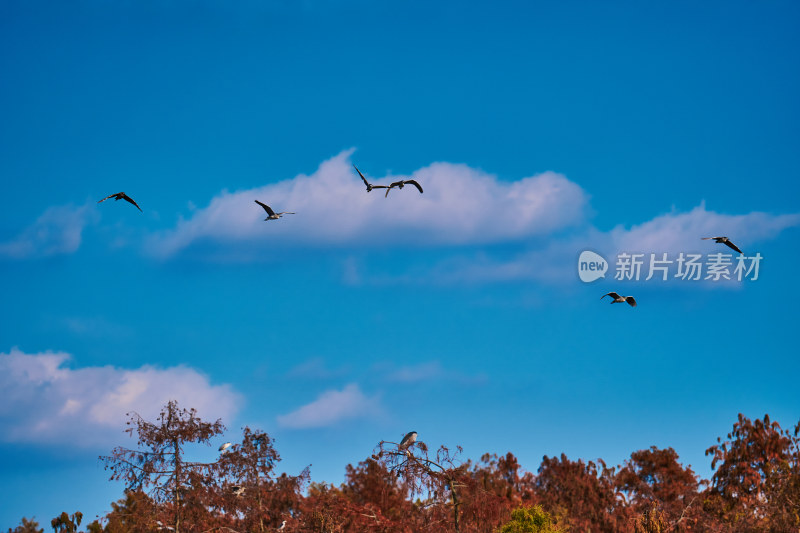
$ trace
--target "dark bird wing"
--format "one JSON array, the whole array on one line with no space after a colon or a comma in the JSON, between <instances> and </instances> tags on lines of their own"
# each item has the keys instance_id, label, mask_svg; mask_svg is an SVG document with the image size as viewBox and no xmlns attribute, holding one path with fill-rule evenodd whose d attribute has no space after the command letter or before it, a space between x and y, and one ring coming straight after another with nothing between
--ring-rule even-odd
<instances>
[{"instance_id":1,"label":"dark bird wing","mask_svg":"<svg viewBox=\"0 0 800 533\"><path fill-rule=\"evenodd\" d=\"M269 216L274 216L275 212L267 205L257 200L253 200L259 205L263 207L262 208L266 211Z\"/></svg>"},{"instance_id":2,"label":"dark bird wing","mask_svg":"<svg viewBox=\"0 0 800 533\"><path fill-rule=\"evenodd\" d=\"M423 189L422 188L418 182L412 179L413 180L405 180L404 183L407 184L411 184L415 186L419 191L421 193L423 193Z\"/></svg>"},{"instance_id":3,"label":"dark bird wing","mask_svg":"<svg viewBox=\"0 0 800 533\"><path fill-rule=\"evenodd\" d=\"M365 184L369 189L370 185L366 179L360 171L356 166L357 165L353 164L354 167Z\"/></svg>"},{"instance_id":4,"label":"dark bird wing","mask_svg":"<svg viewBox=\"0 0 800 533\"><path fill-rule=\"evenodd\" d=\"M733 243L729 240L725 240L724 243L726 245L737 252L741 254L743 254L743 252Z\"/></svg>"},{"instance_id":5,"label":"dark bird wing","mask_svg":"<svg viewBox=\"0 0 800 533\"><path fill-rule=\"evenodd\" d=\"M400 447L404 447L408 445L412 439L416 437L415 432L414 433L413 431L406 434L401 441L399 445Z\"/></svg>"},{"instance_id":6,"label":"dark bird wing","mask_svg":"<svg viewBox=\"0 0 800 533\"><path fill-rule=\"evenodd\" d=\"M637 303L634 298L635 297L629 296L625 299L630 306L635 307L637 306Z\"/></svg>"},{"instance_id":7,"label":"dark bird wing","mask_svg":"<svg viewBox=\"0 0 800 533\"><path fill-rule=\"evenodd\" d=\"M124 193L121 193L121 198L127 201L136 207L142 212L141 208L138 205L134 200Z\"/></svg>"},{"instance_id":8,"label":"dark bird wing","mask_svg":"<svg viewBox=\"0 0 800 533\"><path fill-rule=\"evenodd\" d=\"M605 297L605 296L609 296L615 299L619 298L620 296L618 293L614 292L609 292L601 297L601 299Z\"/></svg>"},{"instance_id":9,"label":"dark bird wing","mask_svg":"<svg viewBox=\"0 0 800 533\"><path fill-rule=\"evenodd\" d=\"M388 197L388 194L391 189L397 187L402 187L404 183L405 182L401 180L401 181L394 182L389 185L385 194L385 197Z\"/></svg>"},{"instance_id":10,"label":"dark bird wing","mask_svg":"<svg viewBox=\"0 0 800 533\"><path fill-rule=\"evenodd\" d=\"M123 193L114 193L104 198L97 202L98 203L100 203L104 201L113 197L116 197L121 194L125 194Z\"/></svg>"}]
</instances>

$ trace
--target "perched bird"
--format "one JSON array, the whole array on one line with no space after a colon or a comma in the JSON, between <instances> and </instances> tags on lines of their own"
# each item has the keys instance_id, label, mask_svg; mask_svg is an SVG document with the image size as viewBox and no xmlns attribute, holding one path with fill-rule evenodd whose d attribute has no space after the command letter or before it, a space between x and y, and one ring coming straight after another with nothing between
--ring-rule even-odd
<instances>
[{"instance_id":1,"label":"perched bird","mask_svg":"<svg viewBox=\"0 0 800 533\"><path fill-rule=\"evenodd\" d=\"M388 194L391 189L396 187L401 190L406 184L412 184L418 189L420 193L423 193L423 189L418 182L412 179L413 180L403 180L391 183L386 192L385 197L388 197Z\"/></svg>"},{"instance_id":2,"label":"perched bird","mask_svg":"<svg viewBox=\"0 0 800 533\"><path fill-rule=\"evenodd\" d=\"M123 192L112 194L104 198L96 203L100 203L104 201L113 197L117 201L123 199L130 203L136 207L141 211L141 209L135 201Z\"/></svg>"},{"instance_id":3,"label":"perched bird","mask_svg":"<svg viewBox=\"0 0 800 533\"><path fill-rule=\"evenodd\" d=\"M230 487L233 494L237 496L241 496L245 491L245 487L243 486L237 485L233 485Z\"/></svg>"},{"instance_id":4,"label":"perched bird","mask_svg":"<svg viewBox=\"0 0 800 533\"><path fill-rule=\"evenodd\" d=\"M255 203L263 207L269 216L263 220L275 220L280 219L282 215L287 214L297 214L293 212L284 212L276 213L267 205L255 199Z\"/></svg>"},{"instance_id":5,"label":"perched bird","mask_svg":"<svg viewBox=\"0 0 800 533\"><path fill-rule=\"evenodd\" d=\"M632 296L622 296L615 292L609 292L601 297L601 299L609 295L612 299L611 303L620 303L627 302L631 306L635 308L637 304L635 300Z\"/></svg>"},{"instance_id":6,"label":"perched bird","mask_svg":"<svg viewBox=\"0 0 800 533\"><path fill-rule=\"evenodd\" d=\"M717 243L722 243L726 245L737 252L743 255L743 253L735 244L730 241L728 237L723 236L721 237L710 237L702 238L702 240L706 240L713 239Z\"/></svg>"},{"instance_id":7,"label":"perched bird","mask_svg":"<svg viewBox=\"0 0 800 533\"><path fill-rule=\"evenodd\" d=\"M371 192L372 189L379 188L388 188L388 186L382 185L373 185L368 182L364 176L356 166L357 165L353 164L354 167L365 184L367 189L367 192Z\"/></svg>"},{"instance_id":8,"label":"perched bird","mask_svg":"<svg viewBox=\"0 0 800 533\"><path fill-rule=\"evenodd\" d=\"M277 529L279 531L285 530L284 529L286 524L286 520L283 520L281 524Z\"/></svg>"},{"instance_id":9,"label":"perched bird","mask_svg":"<svg viewBox=\"0 0 800 533\"><path fill-rule=\"evenodd\" d=\"M417 438L418 433L415 430L406 434L403 438L397 448L403 449L409 447L415 443Z\"/></svg>"},{"instance_id":10,"label":"perched bird","mask_svg":"<svg viewBox=\"0 0 800 533\"><path fill-rule=\"evenodd\" d=\"M231 442L226 442L219 447L219 451L222 452L233 445L232 444Z\"/></svg>"}]
</instances>

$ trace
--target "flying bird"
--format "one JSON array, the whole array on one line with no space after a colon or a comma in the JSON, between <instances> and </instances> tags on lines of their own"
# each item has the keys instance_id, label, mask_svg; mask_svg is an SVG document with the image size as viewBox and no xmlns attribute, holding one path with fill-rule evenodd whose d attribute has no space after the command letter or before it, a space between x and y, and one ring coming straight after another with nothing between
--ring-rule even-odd
<instances>
[{"instance_id":1,"label":"flying bird","mask_svg":"<svg viewBox=\"0 0 800 533\"><path fill-rule=\"evenodd\" d=\"M722 243L726 245L737 252L743 255L743 253L735 244L730 241L728 237L723 236L721 237L710 237L702 238L702 240L706 240L713 239L717 243Z\"/></svg>"},{"instance_id":2,"label":"flying bird","mask_svg":"<svg viewBox=\"0 0 800 533\"><path fill-rule=\"evenodd\" d=\"M139 207L137 203L124 192L120 192L118 193L112 194L104 198L96 203L100 203L104 201L113 197L117 201L123 199L130 203L142 212L141 208Z\"/></svg>"},{"instance_id":3,"label":"flying bird","mask_svg":"<svg viewBox=\"0 0 800 533\"><path fill-rule=\"evenodd\" d=\"M637 306L636 300L631 296L622 296L615 292L609 292L601 297L601 299L609 295L612 299L611 304L627 302L632 308Z\"/></svg>"},{"instance_id":4,"label":"flying bird","mask_svg":"<svg viewBox=\"0 0 800 533\"><path fill-rule=\"evenodd\" d=\"M263 220L275 220L280 219L282 215L287 214L297 214L293 212L284 212L276 213L267 205L257 200L254 202L261 206L267 212L268 216Z\"/></svg>"},{"instance_id":5,"label":"flying bird","mask_svg":"<svg viewBox=\"0 0 800 533\"><path fill-rule=\"evenodd\" d=\"M382 185L373 185L368 182L364 176L356 166L357 165L353 164L354 167L358 173L362 180L366 186L367 190L367 192L371 192L372 189L379 188L388 188L388 186Z\"/></svg>"},{"instance_id":6,"label":"flying bird","mask_svg":"<svg viewBox=\"0 0 800 533\"><path fill-rule=\"evenodd\" d=\"M409 447L415 443L417 438L418 433L415 430L406 434L403 438L397 448L403 449Z\"/></svg>"},{"instance_id":7,"label":"flying bird","mask_svg":"<svg viewBox=\"0 0 800 533\"><path fill-rule=\"evenodd\" d=\"M388 194L391 189L396 187L401 190L406 184L412 184L418 189L420 193L423 193L423 189L418 182L412 179L413 180L402 180L395 182L391 183L386 192L385 197L388 197Z\"/></svg>"},{"instance_id":8,"label":"flying bird","mask_svg":"<svg viewBox=\"0 0 800 533\"><path fill-rule=\"evenodd\" d=\"M222 452L226 450L228 448L232 446L232 443L230 442L226 442L219 447L219 451Z\"/></svg>"}]
</instances>

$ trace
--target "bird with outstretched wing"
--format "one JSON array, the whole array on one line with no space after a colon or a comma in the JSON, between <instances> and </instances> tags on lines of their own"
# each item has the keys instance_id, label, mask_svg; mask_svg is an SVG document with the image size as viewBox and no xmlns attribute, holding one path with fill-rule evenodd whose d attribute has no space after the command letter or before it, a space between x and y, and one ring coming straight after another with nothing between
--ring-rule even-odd
<instances>
[{"instance_id":1,"label":"bird with outstretched wing","mask_svg":"<svg viewBox=\"0 0 800 533\"><path fill-rule=\"evenodd\" d=\"M367 192L371 192L372 189L381 188L388 188L388 186L382 185L376 185L370 184L364 176L356 166L357 165L353 164L354 167L357 172L366 186L367 190Z\"/></svg>"},{"instance_id":2,"label":"bird with outstretched wing","mask_svg":"<svg viewBox=\"0 0 800 533\"><path fill-rule=\"evenodd\" d=\"M716 243L720 243L724 244L742 255L744 253L727 237L723 236L721 237L709 237L701 238L702 240L706 240L713 239Z\"/></svg>"},{"instance_id":3,"label":"bird with outstretched wing","mask_svg":"<svg viewBox=\"0 0 800 533\"><path fill-rule=\"evenodd\" d=\"M253 200L266 211L268 216L263 220L275 220L280 219L282 215L287 214L297 214L293 212L281 212L277 213L269 206L263 203L258 200Z\"/></svg>"},{"instance_id":4,"label":"bird with outstretched wing","mask_svg":"<svg viewBox=\"0 0 800 533\"><path fill-rule=\"evenodd\" d=\"M101 203L106 200L111 198L115 198L115 201L121 200L125 200L133 205L142 212L142 211L138 204L130 197L124 192L120 192L118 193L112 194L98 201L97 203Z\"/></svg>"},{"instance_id":5,"label":"bird with outstretched wing","mask_svg":"<svg viewBox=\"0 0 800 533\"><path fill-rule=\"evenodd\" d=\"M391 189L396 187L401 190L406 184L410 184L415 186L419 191L421 193L423 193L423 190L420 184L416 180L410 179L412 180L402 180L395 182L391 183L386 192L385 197L388 197L388 194Z\"/></svg>"},{"instance_id":6,"label":"bird with outstretched wing","mask_svg":"<svg viewBox=\"0 0 800 533\"><path fill-rule=\"evenodd\" d=\"M637 303L633 296L622 296L615 292L609 292L601 297L601 299L609 295L612 299L611 303L623 303L623 302L627 303L632 307L636 307Z\"/></svg>"}]
</instances>

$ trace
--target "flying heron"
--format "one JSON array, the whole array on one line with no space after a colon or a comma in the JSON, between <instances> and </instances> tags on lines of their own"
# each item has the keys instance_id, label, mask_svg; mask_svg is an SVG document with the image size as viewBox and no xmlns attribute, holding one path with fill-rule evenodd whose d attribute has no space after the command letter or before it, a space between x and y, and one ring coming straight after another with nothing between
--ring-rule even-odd
<instances>
[{"instance_id":1,"label":"flying heron","mask_svg":"<svg viewBox=\"0 0 800 533\"><path fill-rule=\"evenodd\" d=\"M100 203L104 201L113 197L117 201L122 199L125 200L133 205L142 212L141 208L139 207L137 203L124 192L120 192L118 193L112 194L104 198L96 203Z\"/></svg>"},{"instance_id":2,"label":"flying heron","mask_svg":"<svg viewBox=\"0 0 800 533\"><path fill-rule=\"evenodd\" d=\"M734 243L730 241L728 237L723 236L721 237L710 237L702 238L702 240L706 240L713 239L717 243L721 243L726 245L740 254L744 254Z\"/></svg>"},{"instance_id":3,"label":"flying heron","mask_svg":"<svg viewBox=\"0 0 800 533\"><path fill-rule=\"evenodd\" d=\"M297 214L293 212L283 212L277 213L272 210L269 206L257 200L254 202L261 206L267 212L268 216L263 220L275 220L280 219L282 215L287 214Z\"/></svg>"},{"instance_id":4,"label":"flying heron","mask_svg":"<svg viewBox=\"0 0 800 533\"><path fill-rule=\"evenodd\" d=\"M367 192L371 192L373 189L378 188L389 188L388 186L382 185L374 185L369 183L364 176L356 166L357 165L353 164L354 167L357 172L366 186L367 190Z\"/></svg>"},{"instance_id":5,"label":"flying heron","mask_svg":"<svg viewBox=\"0 0 800 533\"><path fill-rule=\"evenodd\" d=\"M601 297L601 299L609 295L612 299L611 304L627 302L631 307L636 307L637 304L633 296L622 296L615 292L609 292Z\"/></svg>"},{"instance_id":6,"label":"flying heron","mask_svg":"<svg viewBox=\"0 0 800 533\"><path fill-rule=\"evenodd\" d=\"M410 180L402 180L395 182L391 183L386 192L385 197L388 197L388 194L391 189L396 187L401 190L406 184L412 184L418 189L420 193L423 193L423 189L417 181L412 179Z\"/></svg>"},{"instance_id":7,"label":"flying heron","mask_svg":"<svg viewBox=\"0 0 800 533\"><path fill-rule=\"evenodd\" d=\"M232 443L230 442L226 442L219 447L219 451L222 452L226 450L228 448L232 446Z\"/></svg>"}]
</instances>

